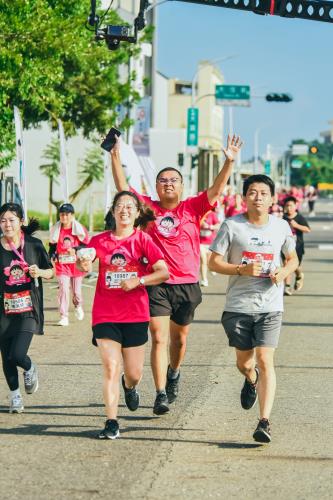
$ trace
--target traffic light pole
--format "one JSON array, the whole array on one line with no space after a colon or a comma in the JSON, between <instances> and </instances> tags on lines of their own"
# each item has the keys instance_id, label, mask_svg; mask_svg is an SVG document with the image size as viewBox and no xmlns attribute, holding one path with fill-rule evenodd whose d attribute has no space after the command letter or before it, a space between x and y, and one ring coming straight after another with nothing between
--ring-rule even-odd
<instances>
[{"instance_id":1,"label":"traffic light pole","mask_svg":"<svg viewBox=\"0 0 333 500\"><path fill-rule=\"evenodd\" d=\"M183 2L201 4L251 12L262 15L272 15L289 18L295 18L318 21L333 23L333 17L331 17L332 6L332 2L328 0L250 0L246 6L244 2L236 2L236 0L178 0Z\"/></svg>"}]
</instances>

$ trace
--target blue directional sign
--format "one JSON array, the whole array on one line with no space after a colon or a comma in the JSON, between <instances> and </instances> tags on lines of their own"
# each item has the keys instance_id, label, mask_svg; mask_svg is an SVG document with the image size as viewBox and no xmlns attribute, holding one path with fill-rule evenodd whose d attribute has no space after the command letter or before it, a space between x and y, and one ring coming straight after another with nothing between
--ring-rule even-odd
<instances>
[{"instance_id":1,"label":"blue directional sign","mask_svg":"<svg viewBox=\"0 0 333 500\"><path fill-rule=\"evenodd\" d=\"M192 108L188 108L187 115L187 146L197 146L198 144L198 120L199 112L198 108L190 107Z\"/></svg>"}]
</instances>

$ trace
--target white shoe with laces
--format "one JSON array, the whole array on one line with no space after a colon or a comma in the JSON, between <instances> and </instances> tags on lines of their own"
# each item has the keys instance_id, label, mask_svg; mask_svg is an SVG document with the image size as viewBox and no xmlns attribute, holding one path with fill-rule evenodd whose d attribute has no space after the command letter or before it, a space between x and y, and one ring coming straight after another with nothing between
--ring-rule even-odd
<instances>
[{"instance_id":1,"label":"white shoe with laces","mask_svg":"<svg viewBox=\"0 0 333 500\"><path fill-rule=\"evenodd\" d=\"M208 287L209 286L208 281L209 280L202 280L201 282L201 286L206 287Z\"/></svg>"},{"instance_id":2,"label":"white shoe with laces","mask_svg":"<svg viewBox=\"0 0 333 500\"><path fill-rule=\"evenodd\" d=\"M76 320L82 321L84 318L84 312L81 306L79 306L75 308L75 317L78 319Z\"/></svg>"},{"instance_id":3,"label":"white shoe with laces","mask_svg":"<svg viewBox=\"0 0 333 500\"><path fill-rule=\"evenodd\" d=\"M24 371L23 374L24 381L25 391L27 394L31 394L35 393L38 389L39 384L38 379L38 373L36 365L32 364L31 369L28 371Z\"/></svg>"},{"instance_id":4,"label":"white shoe with laces","mask_svg":"<svg viewBox=\"0 0 333 500\"><path fill-rule=\"evenodd\" d=\"M57 324L58 326L62 326L64 327L69 325L69 322L68 317L62 316L58 323Z\"/></svg>"},{"instance_id":5,"label":"white shoe with laces","mask_svg":"<svg viewBox=\"0 0 333 500\"><path fill-rule=\"evenodd\" d=\"M17 413L21 413L24 411L24 407L22 398L20 394L13 396L9 396L10 400L9 412L10 414Z\"/></svg>"}]
</instances>

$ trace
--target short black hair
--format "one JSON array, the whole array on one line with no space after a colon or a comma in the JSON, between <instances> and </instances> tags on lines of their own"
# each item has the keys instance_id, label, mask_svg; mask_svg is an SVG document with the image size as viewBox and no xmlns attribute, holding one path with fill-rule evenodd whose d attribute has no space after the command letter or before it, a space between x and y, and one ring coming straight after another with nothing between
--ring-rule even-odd
<instances>
[{"instance_id":1,"label":"short black hair","mask_svg":"<svg viewBox=\"0 0 333 500\"><path fill-rule=\"evenodd\" d=\"M297 204L297 199L293 196L289 196L285 198L283 202L284 207L286 203L289 202L295 202L293 203Z\"/></svg>"},{"instance_id":2,"label":"short black hair","mask_svg":"<svg viewBox=\"0 0 333 500\"><path fill-rule=\"evenodd\" d=\"M267 185L270 189L271 195L274 196L275 192L275 185L272 179L269 177L263 174L255 174L248 177L244 180L243 189L243 196L245 196L251 184L258 183L262 183Z\"/></svg>"},{"instance_id":3,"label":"short black hair","mask_svg":"<svg viewBox=\"0 0 333 500\"><path fill-rule=\"evenodd\" d=\"M166 167L159 171L156 177L156 181L157 181L161 174L168 171L173 171L177 172L181 179L181 182L183 182L183 177L180 171L173 167Z\"/></svg>"}]
</instances>

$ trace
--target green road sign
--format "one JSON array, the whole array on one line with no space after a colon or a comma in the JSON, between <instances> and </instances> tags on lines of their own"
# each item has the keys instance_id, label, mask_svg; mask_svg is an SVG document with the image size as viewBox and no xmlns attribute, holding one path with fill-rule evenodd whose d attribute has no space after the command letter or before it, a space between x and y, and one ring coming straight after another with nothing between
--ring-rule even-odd
<instances>
[{"instance_id":1,"label":"green road sign","mask_svg":"<svg viewBox=\"0 0 333 500\"><path fill-rule=\"evenodd\" d=\"M268 175L269 176L271 172L271 162L270 160L266 160L265 163L265 175Z\"/></svg>"},{"instance_id":2,"label":"green road sign","mask_svg":"<svg viewBox=\"0 0 333 500\"><path fill-rule=\"evenodd\" d=\"M215 96L217 104L233 106L250 106L250 85L216 85L215 90Z\"/></svg>"},{"instance_id":3,"label":"green road sign","mask_svg":"<svg viewBox=\"0 0 333 500\"><path fill-rule=\"evenodd\" d=\"M198 144L198 118L199 112L198 108L190 107L192 108L188 108L187 115L187 146L197 146Z\"/></svg>"},{"instance_id":4,"label":"green road sign","mask_svg":"<svg viewBox=\"0 0 333 500\"><path fill-rule=\"evenodd\" d=\"M303 161L295 159L291 161L291 167L294 168L301 168L303 165Z\"/></svg>"}]
</instances>

